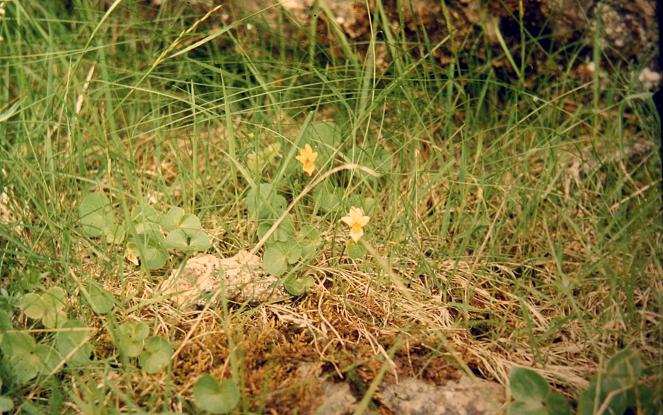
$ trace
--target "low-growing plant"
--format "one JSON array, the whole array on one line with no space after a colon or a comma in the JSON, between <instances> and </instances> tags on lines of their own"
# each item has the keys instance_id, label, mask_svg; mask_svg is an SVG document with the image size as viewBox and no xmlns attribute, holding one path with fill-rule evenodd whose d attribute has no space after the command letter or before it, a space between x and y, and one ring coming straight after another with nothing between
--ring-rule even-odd
<instances>
[{"instance_id":1,"label":"low-growing plant","mask_svg":"<svg viewBox=\"0 0 663 415\"><path fill-rule=\"evenodd\" d=\"M524 368L513 368L509 376L510 388L514 401L509 405L507 413L510 415L560 415L571 414L571 408L566 398L557 392L552 391L545 379L532 370Z\"/></svg>"},{"instance_id":2,"label":"low-growing plant","mask_svg":"<svg viewBox=\"0 0 663 415\"><path fill-rule=\"evenodd\" d=\"M654 394L650 388L642 383L642 370L640 357L636 350L628 348L615 354L608 362L604 370L591 378L589 388L579 396L577 415L589 415L597 413L609 415L621 415L630 411L644 415L657 413Z\"/></svg>"},{"instance_id":3,"label":"low-growing plant","mask_svg":"<svg viewBox=\"0 0 663 415\"><path fill-rule=\"evenodd\" d=\"M64 323L56 334L55 339L56 347L62 358L66 360L68 366L86 366L91 362L92 347L88 340L92 329L79 320L72 319Z\"/></svg>"},{"instance_id":4,"label":"low-growing plant","mask_svg":"<svg viewBox=\"0 0 663 415\"><path fill-rule=\"evenodd\" d=\"M19 304L26 316L34 320L39 320L47 328L54 328L60 326L66 321L67 317L65 310L66 305L65 301L66 293L62 288L56 286L45 290L42 294L34 293L27 293L20 299Z\"/></svg>"},{"instance_id":5,"label":"low-growing plant","mask_svg":"<svg viewBox=\"0 0 663 415\"><path fill-rule=\"evenodd\" d=\"M204 231L197 215L187 213L183 208L173 207L166 213L162 214L152 206L141 204L135 207L131 214L131 224L116 224L111 202L103 192L94 192L83 197L79 205L79 217L83 234L89 237L105 237L106 242L118 244L125 240L125 235L129 234L126 244L127 255L130 259L139 258L145 268L152 270L161 268L166 265L169 257L168 249L189 253L206 250L212 247L208 236Z\"/></svg>"},{"instance_id":6,"label":"low-growing plant","mask_svg":"<svg viewBox=\"0 0 663 415\"><path fill-rule=\"evenodd\" d=\"M0 394L0 413L8 412L12 410L14 406L13 400L9 397ZM3 384L2 379L0 379L0 391L1 393L2 389Z\"/></svg>"},{"instance_id":7,"label":"low-growing plant","mask_svg":"<svg viewBox=\"0 0 663 415\"><path fill-rule=\"evenodd\" d=\"M220 382L212 376L208 374L203 374L197 381L194 387L194 402L196 406L203 410L213 414L223 414L231 412L239 403L240 399L240 394L238 386L233 380L229 379Z\"/></svg>"},{"instance_id":8,"label":"low-growing plant","mask_svg":"<svg viewBox=\"0 0 663 415\"><path fill-rule=\"evenodd\" d=\"M642 383L642 371L640 357L635 349L627 348L614 355L608 362L605 369L593 376L588 389L581 393L578 400L577 415L591 415L595 414L618 415L633 413L649 415L657 413L654 391ZM507 411L509 415L542 415L571 414L571 407L564 397L551 389L545 379L532 370L524 368L513 368L509 377L511 391L514 401L510 403Z\"/></svg>"},{"instance_id":9,"label":"low-growing plant","mask_svg":"<svg viewBox=\"0 0 663 415\"><path fill-rule=\"evenodd\" d=\"M149 334L149 328L146 323L138 321L139 322L126 322L119 326L115 334L115 341L120 353L127 357L133 358L139 356L143 350L145 340Z\"/></svg>"},{"instance_id":10,"label":"low-growing plant","mask_svg":"<svg viewBox=\"0 0 663 415\"><path fill-rule=\"evenodd\" d=\"M167 340L159 336L152 336L145 339L143 349L139 356L139 361L142 369L147 373L153 374L158 372L164 368L170 363L173 352L173 345Z\"/></svg>"}]
</instances>

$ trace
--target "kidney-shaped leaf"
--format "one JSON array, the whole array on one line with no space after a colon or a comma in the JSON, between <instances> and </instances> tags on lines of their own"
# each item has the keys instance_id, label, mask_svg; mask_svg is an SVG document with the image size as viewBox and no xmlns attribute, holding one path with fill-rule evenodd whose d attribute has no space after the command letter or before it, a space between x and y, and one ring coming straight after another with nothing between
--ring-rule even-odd
<instances>
[{"instance_id":1,"label":"kidney-shaped leaf","mask_svg":"<svg viewBox=\"0 0 663 415\"><path fill-rule=\"evenodd\" d=\"M138 357L143 350L144 342L149 333L149 328L146 323L138 321L139 322L127 322L121 325L118 329L116 335L119 351L128 357Z\"/></svg>"},{"instance_id":2,"label":"kidney-shaped leaf","mask_svg":"<svg viewBox=\"0 0 663 415\"><path fill-rule=\"evenodd\" d=\"M220 383L215 378L208 374L204 374L199 378L194 387L194 403L201 409L207 411L213 414L224 414L231 411L238 405L240 398L239 389L233 380L226 380Z\"/></svg>"},{"instance_id":3,"label":"kidney-shaped leaf","mask_svg":"<svg viewBox=\"0 0 663 415\"><path fill-rule=\"evenodd\" d=\"M82 228L84 234L89 237L97 237L106 234L108 230L112 229L114 220L111 203L107 196L101 192L95 192L87 195L82 199L78 208L80 221Z\"/></svg>"},{"instance_id":4,"label":"kidney-shaped leaf","mask_svg":"<svg viewBox=\"0 0 663 415\"><path fill-rule=\"evenodd\" d=\"M144 349L140 355L140 364L144 371L151 374L159 372L169 364L173 353L173 346L170 342L163 338L158 336L152 336L147 338L144 345Z\"/></svg>"},{"instance_id":5,"label":"kidney-shaped leaf","mask_svg":"<svg viewBox=\"0 0 663 415\"><path fill-rule=\"evenodd\" d=\"M90 361L90 356L92 352L92 348L88 341L88 337L90 330L85 324L77 320L70 320L64 323L56 335L56 346L63 359L68 358L67 365L87 365Z\"/></svg>"}]
</instances>

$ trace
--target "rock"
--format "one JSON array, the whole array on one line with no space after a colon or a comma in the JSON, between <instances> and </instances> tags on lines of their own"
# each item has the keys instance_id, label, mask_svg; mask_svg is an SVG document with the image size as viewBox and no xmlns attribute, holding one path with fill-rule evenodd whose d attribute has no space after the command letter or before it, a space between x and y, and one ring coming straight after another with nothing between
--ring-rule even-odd
<instances>
[{"instance_id":1,"label":"rock","mask_svg":"<svg viewBox=\"0 0 663 415\"><path fill-rule=\"evenodd\" d=\"M323 402L314 413L316 415L340 415L351 414L355 407L357 400L351 392L349 385L346 383L335 383L327 381L323 381L321 386L323 391Z\"/></svg>"},{"instance_id":2,"label":"rock","mask_svg":"<svg viewBox=\"0 0 663 415\"><path fill-rule=\"evenodd\" d=\"M170 300L180 307L188 307L203 303L203 297L212 295L223 282L225 286L227 299L243 302L258 302L286 296L281 288L276 287L278 279L263 272L262 261L259 257L246 251L241 251L232 257L222 258L209 254L199 255L189 259L182 269L177 269L172 272L169 278L162 283L161 287L163 294L168 295Z\"/></svg>"},{"instance_id":3,"label":"rock","mask_svg":"<svg viewBox=\"0 0 663 415\"><path fill-rule=\"evenodd\" d=\"M413 378L407 378L398 384L388 385L383 388L381 392L382 403L395 413L403 415L474 415L494 414L499 413L503 406L505 400L503 387L498 384L483 380L474 380L464 376L457 380L451 380L443 386L435 386Z\"/></svg>"}]
</instances>

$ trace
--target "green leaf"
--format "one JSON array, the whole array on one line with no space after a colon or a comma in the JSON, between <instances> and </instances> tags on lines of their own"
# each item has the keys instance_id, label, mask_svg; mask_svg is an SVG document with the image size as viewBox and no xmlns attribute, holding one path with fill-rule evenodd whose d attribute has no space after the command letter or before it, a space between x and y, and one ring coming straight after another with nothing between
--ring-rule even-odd
<instances>
[{"instance_id":1,"label":"green leaf","mask_svg":"<svg viewBox=\"0 0 663 415\"><path fill-rule=\"evenodd\" d=\"M94 311L99 314L106 314L112 311L112 309L115 303L115 300L112 294L99 285L95 283L91 283L87 290L89 295L86 299Z\"/></svg>"},{"instance_id":2,"label":"green leaf","mask_svg":"<svg viewBox=\"0 0 663 415\"><path fill-rule=\"evenodd\" d=\"M519 401L534 401L543 402L548 395L550 389L546 381L539 375L535 372L529 369L516 367L512 369L509 377L511 392L515 399Z\"/></svg>"},{"instance_id":3,"label":"green leaf","mask_svg":"<svg viewBox=\"0 0 663 415\"><path fill-rule=\"evenodd\" d=\"M47 374L54 370L60 362L60 358L56 350L49 346L44 344L37 344L34 350L34 354L38 357L40 364L40 373Z\"/></svg>"},{"instance_id":4,"label":"green leaf","mask_svg":"<svg viewBox=\"0 0 663 415\"><path fill-rule=\"evenodd\" d=\"M113 228L114 220L111 203L107 196L101 192L95 192L87 195L82 199L78 208L80 221L82 226L82 230L85 235L89 237L98 237L106 234L108 230Z\"/></svg>"},{"instance_id":5,"label":"green leaf","mask_svg":"<svg viewBox=\"0 0 663 415\"><path fill-rule=\"evenodd\" d=\"M226 380L220 383L215 378L208 374L204 374L198 380L194 386L194 403L202 410L207 411L213 414L222 414L230 412L238 405L240 398L239 388L237 387L236 383L231 380Z\"/></svg>"},{"instance_id":6,"label":"green leaf","mask_svg":"<svg viewBox=\"0 0 663 415\"><path fill-rule=\"evenodd\" d=\"M271 245L280 249L286 259L287 263L291 265L297 263L301 259L302 255L302 247L295 239L290 239L284 242L278 242Z\"/></svg>"},{"instance_id":7,"label":"green leaf","mask_svg":"<svg viewBox=\"0 0 663 415\"><path fill-rule=\"evenodd\" d=\"M320 246L322 241L321 239L320 232L314 227L310 225L304 225L301 229L299 233L297 238L299 243L302 248L302 256L306 258L313 255L316 249Z\"/></svg>"},{"instance_id":8,"label":"green leaf","mask_svg":"<svg viewBox=\"0 0 663 415\"><path fill-rule=\"evenodd\" d=\"M298 278L292 275L284 280L284 286L290 295L299 296L305 294L309 289L315 285L315 281L312 276L307 275L303 277Z\"/></svg>"},{"instance_id":9,"label":"green leaf","mask_svg":"<svg viewBox=\"0 0 663 415\"><path fill-rule=\"evenodd\" d=\"M303 137L302 146L307 143L315 146L318 151L319 155L318 161L320 165L324 164L330 159L341 144L342 132L341 128L335 123L331 121L312 122L305 131L302 136Z\"/></svg>"},{"instance_id":10,"label":"green leaf","mask_svg":"<svg viewBox=\"0 0 663 415\"><path fill-rule=\"evenodd\" d=\"M180 225L182 219L186 214L185 210L179 207L172 207L166 214L162 216L160 223L163 228L167 232L177 229Z\"/></svg>"},{"instance_id":11,"label":"green leaf","mask_svg":"<svg viewBox=\"0 0 663 415\"><path fill-rule=\"evenodd\" d=\"M640 357L637 351L631 348L627 348L614 355L609 361L606 368L604 377L617 380L624 386L632 386L637 383L638 380L642 373Z\"/></svg>"},{"instance_id":12,"label":"green leaf","mask_svg":"<svg viewBox=\"0 0 663 415\"><path fill-rule=\"evenodd\" d=\"M8 397L0 395L0 413L4 412L8 412L12 410L14 406L12 399Z\"/></svg>"},{"instance_id":13,"label":"green leaf","mask_svg":"<svg viewBox=\"0 0 663 415\"><path fill-rule=\"evenodd\" d=\"M142 369L146 372L152 374L156 373L163 369L170 363L173 352L173 345L165 339L159 336L151 336L145 340L144 349L140 355L139 359Z\"/></svg>"},{"instance_id":14,"label":"green leaf","mask_svg":"<svg viewBox=\"0 0 663 415\"><path fill-rule=\"evenodd\" d=\"M106 236L106 242L112 244L120 244L124 241L126 234L124 227L118 224L114 224L109 227L105 232Z\"/></svg>"},{"instance_id":15,"label":"green leaf","mask_svg":"<svg viewBox=\"0 0 663 415\"><path fill-rule=\"evenodd\" d=\"M9 362L12 368L13 375L14 375L18 383L25 383L33 379L38 375L41 364L39 357L35 353L32 352L24 354L19 357L15 356L11 357Z\"/></svg>"},{"instance_id":16,"label":"green leaf","mask_svg":"<svg viewBox=\"0 0 663 415\"><path fill-rule=\"evenodd\" d=\"M45 306L45 311L42 320L42 324L47 328L55 328L65 322L67 318L66 312L64 310L66 306L65 300L66 298L66 293L61 287L51 287L42 294L42 300Z\"/></svg>"},{"instance_id":17,"label":"green leaf","mask_svg":"<svg viewBox=\"0 0 663 415\"><path fill-rule=\"evenodd\" d=\"M210 248L211 244L206 233L202 230L192 231L188 233L181 229L176 229L168 233L165 242L166 247L173 249L177 249L185 252L194 251L204 251Z\"/></svg>"},{"instance_id":18,"label":"green leaf","mask_svg":"<svg viewBox=\"0 0 663 415\"><path fill-rule=\"evenodd\" d=\"M131 213L132 222L137 223L147 222L157 224L161 221L162 216L160 212L153 207L149 205L142 204L135 206Z\"/></svg>"},{"instance_id":19,"label":"green leaf","mask_svg":"<svg viewBox=\"0 0 663 415\"><path fill-rule=\"evenodd\" d=\"M551 391L548 395L545 401L545 404L548 409L548 413L551 415L571 415L571 408L569 403L565 397L559 393Z\"/></svg>"},{"instance_id":20,"label":"green leaf","mask_svg":"<svg viewBox=\"0 0 663 415\"><path fill-rule=\"evenodd\" d=\"M340 207L343 199L343 192L335 187L330 182L326 181L315 190L313 194L313 198L315 201L317 209L318 208L325 212L331 212Z\"/></svg>"},{"instance_id":21,"label":"green leaf","mask_svg":"<svg viewBox=\"0 0 663 415\"><path fill-rule=\"evenodd\" d=\"M521 401L517 400L509 404L507 411L507 415L554 415L548 412L547 408L544 407L540 402L538 403L530 401Z\"/></svg>"},{"instance_id":22,"label":"green leaf","mask_svg":"<svg viewBox=\"0 0 663 415\"><path fill-rule=\"evenodd\" d=\"M88 341L88 336L91 332L85 324L77 320L70 320L65 322L55 336L56 346L58 351L63 359L68 357L67 365L87 365L90 361L90 356L92 352L92 348ZM71 356L68 355L73 352Z\"/></svg>"},{"instance_id":23,"label":"green leaf","mask_svg":"<svg viewBox=\"0 0 663 415\"><path fill-rule=\"evenodd\" d=\"M23 311L29 318L37 320L41 320L44 315L46 311L46 305L45 305L41 295L34 293L29 293L24 295L19 302L19 305Z\"/></svg>"},{"instance_id":24,"label":"green leaf","mask_svg":"<svg viewBox=\"0 0 663 415\"><path fill-rule=\"evenodd\" d=\"M201 230L202 228L200 220L196 215L188 214L181 207L173 207L162 217L160 222L165 231L169 232L178 229L180 229L187 233L193 231Z\"/></svg>"},{"instance_id":25,"label":"green leaf","mask_svg":"<svg viewBox=\"0 0 663 415\"><path fill-rule=\"evenodd\" d=\"M143 265L150 270L162 268L166 263L168 259L168 253L165 247L164 248L163 237L159 234L148 233L146 234L139 234L128 243L127 247L129 249L137 251Z\"/></svg>"},{"instance_id":26,"label":"green leaf","mask_svg":"<svg viewBox=\"0 0 663 415\"><path fill-rule=\"evenodd\" d=\"M165 246L170 249L175 249L183 251L187 251L189 247L188 242L188 236L183 230L179 229L174 229L167 234L165 241Z\"/></svg>"},{"instance_id":27,"label":"green leaf","mask_svg":"<svg viewBox=\"0 0 663 415\"><path fill-rule=\"evenodd\" d=\"M263 257L263 264L265 271L276 277L280 276L286 272L288 263L287 258L285 252L278 246L271 246L266 248Z\"/></svg>"},{"instance_id":28,"label":"green leaf","mask_svg":"<svg viewBox=\"0 0 663 415\"><path fill-rule=\"evenodd\" d=\"M365 257L367 253L367 248L360 242L356 242L350 239L346 240L346 250L349 257L353 259L360 259Z\"/></svg>"},{"instance_id":29,"label":"green leaf","mask_svg":"<svg viewBox=\"0 0 663 415\"><path fill-rule=\"evenodd\" d=\"M162 268L166 263L168 259L168 254L166 250L162 248L158 247L153 247L149 246L145 247L140 256L142 262L146 268L151 270L158 269Z\"/></svg>"},{"instance_id":30,"label":"green leaf","mask_svg":"<svg viewBox=\"0 0 663 415\"><path fill-rule=\"evenodd\" d=\"M127 322L122 324L118 329L116 335L117 341L117 345L121 353L129 357L138 357L142 351L144 346L144 341L147 337L149 333L149 328L147 324L139 321L140 322Z\"/></svg>"},{"instance_id":31,"label":"green leaf","mask_svg":"<svg viewBox=\"0 0 663 415\"><path fill-rule=\"evenodd\" d=\"M5 356L15 357L16 356L20 357L20 356L31 353L35 349L36 344L32 336L27 333L17 331L4 334L2 343L0 344L0 348Z\"/></svg>"},{"instance_id":32,"label":"green leaf","mask_svg":"<svg viewBox=\"0 0 663 415\"><path fill-rule=\"evenodd\" d=\"M245 201L250 218L253 220L269 219L276 220L285 209L287 205L286 199L282 196L278 195L276 191L270 183L261 183L248 191Z\"/></svg>"},{"instance_id":33,"label":"green leaf","mask_svg":"<svg viewBox=\"0 0 663 415\"><path fill-rule=\"evenodd\" d=\"M197 232L202 231L202 226L200 220L196 215L190 214L185 214L180 223L179 228L186 232L190 236Z\"/></svg>"},{"instance_id":34,"label":"green leaf","mask_svg":"<svg viewBox=\"0 0 663 415\"><path fill-rule=\"evenodd\" d=\"M212 246L208 236L203 230L199 230L190 235L189 245L189 249L193 251L204 251L208 250Z\"/></svg>"}]
</instances>

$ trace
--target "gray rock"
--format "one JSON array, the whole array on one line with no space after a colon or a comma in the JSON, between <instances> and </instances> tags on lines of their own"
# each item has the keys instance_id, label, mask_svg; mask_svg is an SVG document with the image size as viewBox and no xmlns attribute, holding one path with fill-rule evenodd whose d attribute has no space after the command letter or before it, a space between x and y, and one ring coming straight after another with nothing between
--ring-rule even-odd
<instances>
[{"instance_id":1,"label":"gray rock","mask_svg":"<svg viewBox=\"0 0 663 415\"><path fill-rule=\"evenodd\" d=\"M382 403L395 413L401 415L473 415L496 414L502 412L505 398L503 386L484 380L474 380L464 376L457 380L451 380L443 386L432 385L413 378L408 378L396 384L386 386L381 390Z\"/></svg>"}]
</instances>

